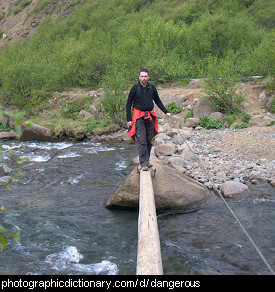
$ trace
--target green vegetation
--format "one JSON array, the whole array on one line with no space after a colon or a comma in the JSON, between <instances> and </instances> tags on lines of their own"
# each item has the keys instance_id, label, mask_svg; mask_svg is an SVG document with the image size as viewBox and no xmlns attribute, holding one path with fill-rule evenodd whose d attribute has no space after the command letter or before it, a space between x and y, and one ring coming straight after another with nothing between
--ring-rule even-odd
<instances>
[{"instance_id":1,"label":"green vegetation","mask_svg":"<svg viewBox=\"0 0 275 292\"><path fill-rule=\"evenodd\" d=\"M275 112L275 98L273 98L270 105L267 109L269 112L274 114Z\"/></svg>"},{"instance_id":2,"label":"green vegetation","mask_svg":"<svg viewBox=\"0 0 275 292\"><path fill-rule=\"evenodd\" d=\"M30 39L23 42L5 46L0 53L0 82L3 104L11 104L34 114L42 103L49 97L48 92L76 87L103 88L106 94L102 104L103 109L117 124L121 124L124 117L122 106L125 100L124 91L137 80L137 72L140 67L148 67L150 71L150 79L155 84L186 80L190 78L207 77L206 86L211 94L211 102L221 110L231 114L238 112L243 98L235 89L234 85L240 76L261 75L265 76L274 75L274 15L275 9L274 0L219 0L196 0L192 1L176 0L89 0L85 1L70 1L70 7L78 5L79 9L66 17L53 18L48 16L40 23L37 33ZM53 5L60 5L59 1L51 0L44 1L39 0L33 10L34 15L41 13L50 14ZM21 8L30 1L18 1L16 7ZM112 87L118 82L119 88Z\"/></svg>"},{"instance_id":3,"label":"green vegetation","mask_svg":"<svg viewBox=\"0 0 275 292\"><path fill-rule=\"evenodd\" d=\"M201 127L208 129L222 129L226 127L224 126L222 121L219 119L212 119L208 117L203 117L205 118L201 118L199 123Z\"/></svg>"},{"instance_id":4,"label":"green vegetation","mask_svg":"<svg viewBox=\"0 0 275 292\"><path fill-rule=\"evenodd\" d=\"M217 62L217 58L210 66L207 74L207 78L203 82L204 91L209 95L208 97L209 103L220 111L224 113L231 114L236 113L241 111L241 106L244 100L244 96L238 92L236 86L235 86L238 79L235 72L236 72L235 66L227 61L220 64Z\"/></svg>"},{"instance_id":5,"label":"green vegetation","mask_svg":"<svg viewBox=\"0 0 275 292\"><path fill-rule=\"evenodd\" d=\"M176 114L181 112L183 110L174 102L170 102L172 103L168 103L167 108L167 110L171 113L172 113Z\"/></svg>"},{"instance_id":6,"label":"green vegetation","mask_svg":"<svg viewBox=\"0 0 275 292\"><path fill-rule=\"evenodd\" d=\"M238 120L246 124L248 123L251 117L250 115L242 111L236 114L231 114L226 116L225 118L225 122L228 126L229 127L233 124Z\"/></svg>"},{"instance_id":7,"label":"green vegetation","mask_svg":"<svg viewBox=\"0 0 275 292\"><path fill-rule=\"evenodd\" d=\"M11 131L11 129L8 125L4 124L1 124L0 122L0 132L2 132L3 130L3 132L7 131Z\"/></svg>"},{"instance_id":8,"label":"green vegetation","mask_svg":"<svg viewBox=\"0 0 275 292\"><path fill-rule=\"evenodd\" d=\"M0 227L0 251L2 252L4 248L9 242L11 240L20 241L20 230L16 228L12 233L5 226L1 224L3 220L2 214L11 218L11 212L7 210L0 200L0 220L1 218ZM14 129L19 135L22 133L21 128L21 124L27 127L31 127L32 123L31 121L27 121L23 122L22 120L24 116L24 112L19 112L14 114L10 111L3 111L0 106L0 120L5 116L9 117L12 125ZM19 167L19 171L12 176L12 178L5 187L6 188L10 187L11 183L12 183L12 179L19 179L22 171L21 166L23 162L29 160L20 155L18 156L13 153L13 149L10 149L9 156L10 160L14 162ZM2 160L2 146L0 143L0 163ZM0 124L3 128L4 125Z\"/></svg>"},{"instance_id":9,"label":"green vegetation","mask_svg":"<svg viewBox=\"0 0 275 292\"><path fill-rule=\"evenodd\" d=\"M31 4L32 1L30 0L15 0L13 4L15 5L15 9L13 11L14 14L18 14L21 10L30 4Z\"/></svg>"},{"instance_id":10,"label":"green vegetation","mask_svg":"<svg viewBox=\"0 0 275 292\"><path fill-rule=\"evenodd\" d=\"M186 121L187 118L192 118L193 116L193 109L190 109L187 113L184 119Z\"/></svg>"},{"instance_id":11,"label":"green vegetation","mask_svg":"<svg viewBox=\"0 0 275 292\"><path fill-rule=\"evenodd\" d=\"M63 104L62 111L61 113L63 117L75 119L78 115L81 110L85 110L86 108L90 106L91 102L91 98L87 97L89 98L83 98L75 100L70 102L66 102Z\"/></svg>"},{"instance_id":12,"label":"green vegetation","mask_svg":"<svg viewBox=\"0 0 275 292\"><path fill-rule=\"evenodd\" d=\"M20 231L17 229L14 231L10 233L8 233L7 229L2 225L0 223L0 251L3 252L4 247L8 244L9 240L14 239L12 240L19 241L20 241ZM1 206L1 201L0 203L0 212L2 212L6 214L10 217L11 217L11 213L2 205Z\"/></svg>"}]
</instances>

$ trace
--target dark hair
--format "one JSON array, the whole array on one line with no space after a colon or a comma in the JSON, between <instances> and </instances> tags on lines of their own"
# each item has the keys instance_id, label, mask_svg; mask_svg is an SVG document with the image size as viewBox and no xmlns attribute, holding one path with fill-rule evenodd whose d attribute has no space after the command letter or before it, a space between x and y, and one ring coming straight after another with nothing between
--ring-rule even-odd
<instances>
[{"instance_id":1,"label":"dark hair","mask_svg":"<svg viewBox=\"0 0 275 292\"><path fill-rule=\"evenodd\" d=\"M149 70L145 68L141 68L139 71L139 76L141 72L145 72L148 73L149 76Z\"/></svg>"}]
</instances>

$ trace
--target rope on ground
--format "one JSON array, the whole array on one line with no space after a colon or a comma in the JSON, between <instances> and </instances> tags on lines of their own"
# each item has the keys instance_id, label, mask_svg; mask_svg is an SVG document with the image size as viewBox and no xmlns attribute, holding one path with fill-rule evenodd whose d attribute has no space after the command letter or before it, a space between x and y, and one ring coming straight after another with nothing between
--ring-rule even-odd
<instances>
[{"instance_id":1,"label":"rope on ground","mask_svg":"<svg viewBox=\"0 0 275 292\"><path fill-rule=\"evenodd\" d=\"M242 224L234 212L220 192L206 170L201 163L198 157L193 151L187 142L185 138L179 130L176 124L176 122L174 119L172 120L175 126L175 127L190 151L194 157L197 161L200 167L203 171L209 180L214 189L218 194L219 196L223 201L237 222L249 240L252 244L263 261L269 270L271 274L275 275L275 273L263 255L260 250L255 243Z\"/></svg>"}]
</instances>

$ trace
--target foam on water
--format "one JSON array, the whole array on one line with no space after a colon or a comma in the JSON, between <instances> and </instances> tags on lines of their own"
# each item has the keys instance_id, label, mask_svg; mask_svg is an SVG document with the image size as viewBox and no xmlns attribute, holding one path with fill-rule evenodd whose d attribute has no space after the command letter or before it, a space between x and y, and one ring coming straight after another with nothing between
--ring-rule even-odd
<instances>
[{"instance_id":1,"label":"foam on water","mask_svg":"<svg viewBox=\"0 0 275 292\"><path fill-rule=\"evenodd\" d=\"M94 274L98 275L102 274L107 275L117 275L118 271L117 265L107 260L103 260L102 262L93 264L83 264L79 262L85 257L81 254L75 246L69 246L65 249L60 252L51 254L47 256L45 262L49 264L51 269L56 270L60 272L66 272L70 271L75 273L84 274Z\"/></svg>"}]
</instances>

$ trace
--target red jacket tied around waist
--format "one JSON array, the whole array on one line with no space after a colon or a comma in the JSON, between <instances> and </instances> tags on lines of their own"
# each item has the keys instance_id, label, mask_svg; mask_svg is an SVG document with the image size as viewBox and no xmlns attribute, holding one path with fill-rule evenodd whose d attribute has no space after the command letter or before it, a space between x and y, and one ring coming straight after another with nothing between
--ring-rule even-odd
<instances>
[{"instance_id":1,"label":"red jacket tied around waist","mask_svg":"<svg viewBox=\"0 0 275 292\"><path fill-rule=\"evenodd\" d=\"M128 132L128 134L135 142L136 127L136 123L139 118L142 118L152 120L152 117L154 117L154 132L153 137L155 137L158 133L158 118L154 110L148 111L142 111L136 108L134 108L134 111L132 119L132 124Z\"/></svg>"}]
</instances>

